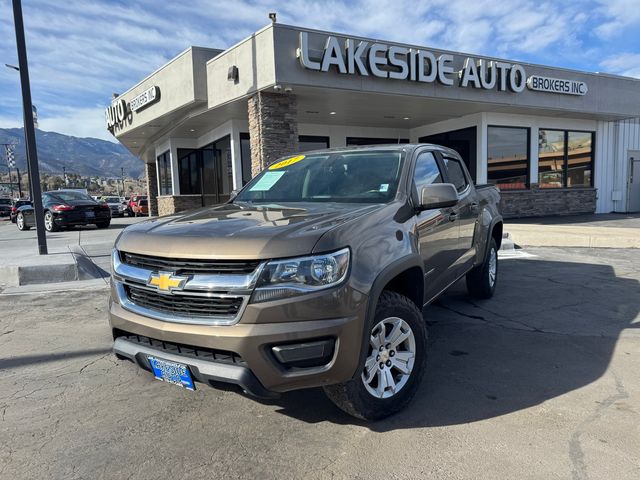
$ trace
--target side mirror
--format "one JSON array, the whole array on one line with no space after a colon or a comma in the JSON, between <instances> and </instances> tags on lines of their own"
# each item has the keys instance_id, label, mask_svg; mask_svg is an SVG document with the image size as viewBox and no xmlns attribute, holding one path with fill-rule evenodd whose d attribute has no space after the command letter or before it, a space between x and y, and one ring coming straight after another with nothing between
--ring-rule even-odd
<instances>
[{"instance_id":1,"label":"side mirror","mask_svg":"<svg viewBox=\"0 0 640 480\"><path fill-rule=\"evenodd\" d=\"M421 195L420 210L424 210L450 207L455 206L458 202L458 196L456 188L453 184L431 184L422 188Z\"/></svg>"}]
</instances>

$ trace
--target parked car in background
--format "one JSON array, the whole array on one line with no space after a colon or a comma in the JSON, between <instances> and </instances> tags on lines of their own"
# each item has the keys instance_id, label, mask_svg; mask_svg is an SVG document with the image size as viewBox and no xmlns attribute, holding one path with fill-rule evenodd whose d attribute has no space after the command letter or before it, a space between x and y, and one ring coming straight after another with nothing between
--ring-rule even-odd
<instances>
[{"instance_id":1,"label":"parked car in background","mask_svg":"<svg viewBox=\"0 0 640 480\"><path fill-rule=\"evenodd\" d=\"M133 208L134 216L138 217L139 216L148 216L148 199L144 198L137 201Z\"/></svg>"},{"instance_id":2,"label":"parked car in background","mask_svg":"<svg viewBox=\"0 0 640 480\"><path fill-rule=\"evenodd\" d=\"M10 219L12 223L16 223L16 219L18 211L18 208L25 205L29 205L31 204L30 200L22 199L17 199L19 200L14 200L11 207L10 218Z\"/></svg>"},{"instance_id":3,"label":"parked car in background","mask_svg":"<svg viewBox=\"0 0 640 480\"><path fill-rule=\"evenodd\" d=\"M114 217L124 216L126 211L126 205L124 205L122 199L117 196L106 196L101 198L101 201L107 204L111 211L111 216Z\"/></svg>"},{"instance_id":4,"label":"parked car in background","mask_svg":"<svg viewBox=\"0 0 640 480\"><path fill-rule=\"evenodd\" d=\"M111 215L109 206L105 203L98 203L87 194L77 190L58 190L45 192L42 196L45 229L50 232L59 230L64 227L94 224L99 228L106 228L110 225ZM17 212L16 223L19 230L27 230L35 225L34 207L30 204L18 208Z\"/></svg>"},{"instance_id":5,"label":"parked car in background","mask_svg":"<svg viewBox=\"0 0 640 480\"><path fill-rule=\"evenodd\" d=\"M6 217L10 216L11 208L11 203L12 203L10 198L0 198L0 217Z\"/></svg>"},{"instance_id":6,"label":"parked car in background","mask_svg":"<svg viewBox=\"0 0 640 480\"><path fill-rule=\"evenodd\" d=\"M134 207L136 207L139 201L143 199L147 199L147 195L132 195L129 200L128 202L128 206L127 213L129 216L134 216L135 212Z\"/></svg>"}]
</instances>

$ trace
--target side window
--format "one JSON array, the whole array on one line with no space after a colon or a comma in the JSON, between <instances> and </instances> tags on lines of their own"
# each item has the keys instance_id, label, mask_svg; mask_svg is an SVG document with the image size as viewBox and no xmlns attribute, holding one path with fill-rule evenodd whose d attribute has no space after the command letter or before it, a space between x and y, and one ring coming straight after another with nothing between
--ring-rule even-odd
<instances>
[{"instance_id":1,"label":"side window","mask_svg":"<svg viewBox=\"0 0 640 480\"><path fill-rule=\"evenodd\" d=\"M424 186L435 183L442 183L442 176L435 158L432 152L423 152L417 157L414 175L414 180L418 194L419 196Z\"/></svg>"},{"instance_id":2,"label":"side window","mask_svg":"<svg viewBox=\"0 0 640 480\"><path fill-rule=\"evenodd\" d=\"M450 182L454 184L458 192L464 191L467 187L468 183L461 164L459 160L453 158L445 157L443 159L448 175Z\"/></svg>"}]
</instances>

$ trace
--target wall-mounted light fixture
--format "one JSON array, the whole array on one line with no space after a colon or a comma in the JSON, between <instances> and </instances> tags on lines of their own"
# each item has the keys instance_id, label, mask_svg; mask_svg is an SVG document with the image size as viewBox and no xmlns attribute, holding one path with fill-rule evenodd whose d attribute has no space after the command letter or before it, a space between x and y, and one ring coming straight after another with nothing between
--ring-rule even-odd
<instances>
[{"instance_id":1,"label":"wall-mounted light fixture","mask_svg":"<svg viewBox=\"0 0 640 480\"><path fill-rule=\"evenodd\" d=\"M238 83L239 77L239 71L237 66L235 65L234 65L228 68L227 80L229 81L233 81L234 83Z\"/></svg>"}]
</instances>

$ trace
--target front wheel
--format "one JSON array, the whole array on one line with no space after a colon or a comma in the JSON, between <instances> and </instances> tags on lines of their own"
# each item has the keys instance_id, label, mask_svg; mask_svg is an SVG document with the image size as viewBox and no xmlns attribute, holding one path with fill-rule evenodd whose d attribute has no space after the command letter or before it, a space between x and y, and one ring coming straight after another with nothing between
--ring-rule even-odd
<instances>
[{"instance_id":1,"label":"front wheel","mask_svg":"<svg viewBox=\"0 0 640 480\"><path fill-rule=\"evenodd\" d=\"M18 230L23 231L29 230L30 228L26 223L26 219L25 219L23 214L19 213L16 218L16 222Z\"/></svg>"},{"instance_id":2,"label":"front wheel","mask_svg":"<svg viewBox=\"0 0 640 480\"><path fill-rule=\"evenodd\" d=\"M374 318L368 322L365 332L369 339L367 343L367 354L356 376L345 383L324 387L325 393L337 406L352 416L366 420L379 420L400 411L409 403L416 393L425 370L426 362L427 330L421 312L415 304L405 296L389 291L384 291L380 296Z\"/></svg>"},{"instance_id":3,"label":"front wheel","mask_svg":"<svg viewBox=\"0 0 640 480\"><path fill-rule=\"evenodd\" d=\"M466 275L466 283L468 292L471 297L481 299L487 299L492 297L495 291L498 278L498 252L495 239L492 238L488 246L488 250L483 263L477 266Z\"/></svg>"}]
</instances>

